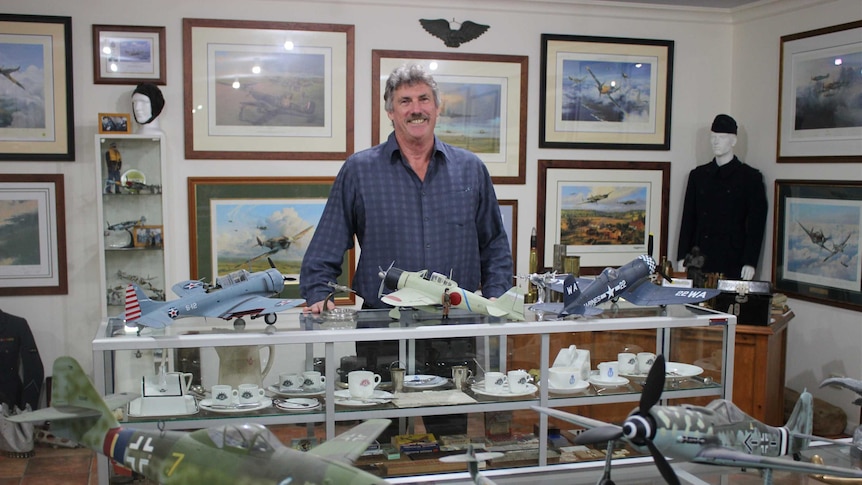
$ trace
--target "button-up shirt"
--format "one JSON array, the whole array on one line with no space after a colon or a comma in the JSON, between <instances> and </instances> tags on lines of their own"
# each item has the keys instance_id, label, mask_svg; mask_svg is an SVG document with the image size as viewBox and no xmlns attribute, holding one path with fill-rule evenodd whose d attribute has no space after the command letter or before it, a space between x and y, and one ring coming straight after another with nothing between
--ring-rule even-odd
<instances>
[{"instance_id":1,"label":"button-up shirt","mask_svg":"<svg viewBox=\"0 0 862 485\"><path fill-rule=\"evenodd\" d=\"M402 156L393 133L385 143L357 153L347 159L335 180L322 216L303 260L300 277L300 292L310 305L323 300L331 290L326 282L334 282L341 271L345 251L354 246L354 234L360 246L360 255L352 287L371 307L387 307L378 298L381 279L378 273L391 265L407 271L430 270L451 276L461 287L471 291L481 288L485 297L499 297L512 286L512 257L493 185L484 163L473 153L444 143L435 138L435 145L424 181L420 179Z\"/></svg>"}]
</instances>

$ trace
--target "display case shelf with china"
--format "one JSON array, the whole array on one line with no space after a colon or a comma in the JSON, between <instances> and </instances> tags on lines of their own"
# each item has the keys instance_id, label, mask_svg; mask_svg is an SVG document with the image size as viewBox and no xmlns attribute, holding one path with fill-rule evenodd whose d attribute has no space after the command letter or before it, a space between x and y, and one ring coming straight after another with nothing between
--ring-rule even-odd
<instances>
[{"instance_id":1,"label":"display case shelf with china","mask_svg":"<svg viewBox=\"0 0 862 485\"><path fill-rule=\"evenodd\" d=\"M261 319L236 327L219 319L184 319L162 330L145 329L138 335L127 333L119 322L103 321L93 341L95 384L105 393L123 390L142 392L149 401L125 409L125 426L191 429L252 421L269 426L287 446L329 439L361 419L390 418L398 425L393 434L416 436L430 430L431 423L455 415L468 416L460 434L435 436L430 448L453 448L473 442L502 449L533 449L526 457L500 462L494 466L547 465L560 461L558 436L549 438L548 430L561 427L530 408L535 405L589 411L591 416L613 419L604 409L636 407L644 375L632 367L609 381L595 374L600 364L619 360L619 353L664 354L676 369L668 378L663 400L731 398L736 317L695 306L608 308L602 316L572 320L545 320L529 311L527 322L514 322L453 311L445 322L438 315L407 310L395 321L386 310L359 310L353 320L335 320L295 311L280 314L276 325L266 325ZM426 463L389 448L388 435L377 451L361 458L359 464L378 470L383 476L459 470L434 459ZM155 378L138 375L129 359L137 352L160 349L172 355L164 376L183 396L170 404L146 384ZM687 329L719 328L721 357L713 368L705 365L712 356L712 347L688 347ZM569 384L566 379L549 382L550 369L572 365L574 356L589 352L587 373ZM236 399L218 405L216 395L231 395L243 383L264 390L264 398L241 407ZM397 350L391 355L377 352L371 360L358 357L355 348L361 342L392 342ZM365 397L349 382L350 371L370 372L363 381L383 381ZM521 371L508 377L519 381L529 374L536 380L493 387L484 378L494 372ZM190 367L182 352L195 349L198 361ZM213 395L213 385L231 385L230 393L221 387ZM100 480L106 474L107 462L100 462ZM467 378L456 387L451 376ZM312 387L290 387L294 380ZM459 346L465 339L475 345ZM393 381L402 385L394 390Z\"/></svg>"},{"instance_id":2,"label":"display case shelf with china","mask_svg":"<svg viewBox=\"0 0 862 485\"><path fill-rule=\"evenodd\" d=\"M95 138L95 155L97 162L96 183L101 195L97 199L100 237L103 305L102 310L103 319L119 315L123 310L126 288L129 283L134 283L141 287L147 295L156 300L164 300L166 291L165 278L164 234L165 206L162 199L162 187L165 159L164 135L98 134Z\"/></svg>"}]
</instances>

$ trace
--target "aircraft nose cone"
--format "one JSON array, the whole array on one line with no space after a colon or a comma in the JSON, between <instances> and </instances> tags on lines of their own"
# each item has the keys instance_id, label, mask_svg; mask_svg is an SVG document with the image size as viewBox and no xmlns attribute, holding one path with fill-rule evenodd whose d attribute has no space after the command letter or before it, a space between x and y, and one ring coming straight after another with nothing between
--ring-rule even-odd
<instances>
[{"instance_id":1,"label":"aircraft nose cone","mask_svg":"<svg viewBox=\"0 0 862 485\"><path fill-rule=\"evenodd\" d=\"M403 272L401 269L396 268L392 267L386 272L384 276L384 284L388 289L393 290L397 290L398 282Z\"/></svg>"}]
</instances>

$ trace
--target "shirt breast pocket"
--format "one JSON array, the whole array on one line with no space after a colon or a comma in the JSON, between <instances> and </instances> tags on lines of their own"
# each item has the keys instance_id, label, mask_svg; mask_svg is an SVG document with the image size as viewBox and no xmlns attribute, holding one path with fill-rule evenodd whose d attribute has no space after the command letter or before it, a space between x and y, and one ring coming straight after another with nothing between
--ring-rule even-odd
<instances>
[{"instance_id":1,"label":"shirt breast pocket","mask_svg":"<svg viewBox=\"0 0 862 485\"><path fill-rule=\"evenodd\" d=\"M475 191L470 187L463 187L444 194L441 201L444 218L447 223L458 227L462 227L472 223L476 210L476 202Z\"/></svg>"}]
</instances>

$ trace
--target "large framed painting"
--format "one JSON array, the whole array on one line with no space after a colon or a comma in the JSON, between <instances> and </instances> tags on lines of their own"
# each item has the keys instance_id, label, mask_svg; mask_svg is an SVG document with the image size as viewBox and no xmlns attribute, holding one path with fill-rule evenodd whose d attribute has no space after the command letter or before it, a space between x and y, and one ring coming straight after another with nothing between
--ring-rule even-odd
<instances>
[{"instance_id":1,"label":"large framed painting","mask_svg":"<svg viewBox=\"0 0 862 485\"><path fill-rule=\"evenodd\" d=\"M862 77L859 73L862 62L862 20L781 37L779 80L779 105L777 162L862 162L862 104L858 102L862 88Z\"/></svg>"},{"instance_id":2,"label":"large framed painting","mask_svg":"<svg viewBox=\"0 0 862 485\"><path fill-rule=\"evenodd\" d=\"M1 174L0 179L0 296L37 295L68 294L65 225L64 179L62 174Z\"/></svg>"},{"instance_id":3,"label":"large framed painting","mask_svg":"<svg viewBox=\"0 0 862 485\"><path fill-rule=\"evenodd\" d=\"M136 84L147 82L162 85L166 84L166 60L165 27L157 26L92 25L94 84Z\"/></svg>"},{"instance_id":4,"label":"large framed painting","mask_svg":"<svg viewBox=\"0 0 862 485\"><path fill-rule=\"evenodd\" d=\"M789 180L776 180L773 247L773 283L776 290L794 298L855 310L862 311L862 264L859 253L862 230L862 182Z\"/></svg>"},{"instance_id":5,"label":"large framed painting","mask_svg":"<svg viewBox=\"0 0 862 485\"><path fill-rule=\"evenodd\" d=\"M546 148L670 150L674 42L667 40L641 39L542 34L540 84L539 147Z\"/></svg>"},{"instance_id":6,"label":"large framed painting","mask_svg":"<svg viewBox=\"0 0 862 485\"><path fill-rule=\"evenodd\" d=\"M606 267L618 267L648 251L649 236L653 235L658 254L651 255L657 260L667 254L667 240L670 162L593 161L539 160L537 211L537 251L540 264L547 268L553 267L553 244L567 245L567 256L580 256L581 275L597 275Z\"/></svg>"},{"instance_id":7,"label":"large framed painting","mask_svg":"<svg viewBox=\"0 0 862 485\"><path fill-rule=\"evenodd\" d=\"M183 57L185 156L189 159L270 159L343 160L353 152L354 72L354 26L348 25L235 20L217 20L184 18L183 23Z\"/></svg>"},{"instance_id":8,"label":"large framed painting","mask_svg":"<svg viewBox=\"0 0 862 485\"><path fill-rule=\"evenodd\" d=\"M384 107L384 92L386 79L394 69L407 63L418 63L434 76L441 94L441 108L435 131L436 136L444 142L469 150L483 160L495 184L521 184L525 183L528 56L474 54L381 50L372 50L372 145L385 141L392 131L392 126Z\"/></svg>"},{"instance_id":9,"label":"large framed painting","mask_svg":"<svg viewBox=\"0 0 862 485\"><path fill-rule=\"evenodd\" d=\"M280 298L299 298L298 279L303 257L323 212L334 178L298 177L289 178L273 177L190 177L188 181L191 278L212 281L217 277L241 269L260 271L270 268L269 259L288 279ZM345 254L341 275L336 283L349 287L354 272L355 248ZM356 301L353 293L336 297L336 304L352 304Z\"/></svg>"},{"instance_id":10,"label":"large framed painting","mask_svg":"<svg viewBox=\"0 0 862 485\"><path fill-rule=\"evenodd\" d=\"M71 17L0 14L0 69L2 73L0 80L0 161L71 161L75 160L72 59Z\"/></svg>"}]
</instances>

